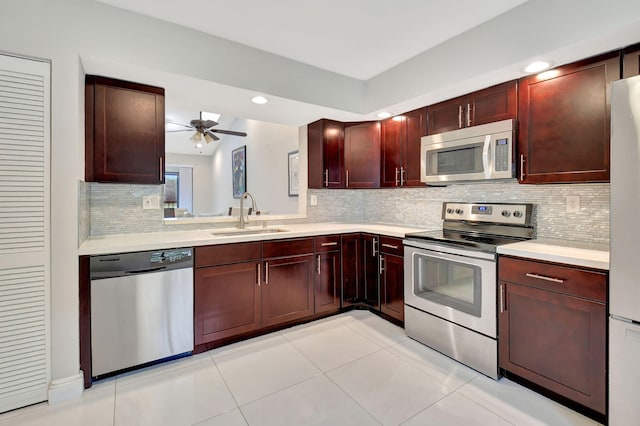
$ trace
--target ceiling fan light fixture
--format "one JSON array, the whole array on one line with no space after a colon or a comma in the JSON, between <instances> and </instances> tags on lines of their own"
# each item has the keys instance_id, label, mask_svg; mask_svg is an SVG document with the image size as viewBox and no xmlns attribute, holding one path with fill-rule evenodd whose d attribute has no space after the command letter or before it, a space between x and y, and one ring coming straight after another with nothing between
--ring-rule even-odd
<instances>
[{"instance_id":1,"label":"ceiling fan light fixture","mask_svg":"<svg viewBox=\"0 0 640 426\"><path fill-rule=\"evenodd\" d=\"M204 138L207 144L213 141L214 139L207 133L205 133L204 136Z\"/></svg>"},{"instance_id":2,"label":"ceiling fan light fixture","mask_svg":"<svg viewBox=\"0 0 640 426\"><path fill-rule=\"evenodd\" d=\"M259 95L257 96L253 96L255 97L251 98L251 101L256 104L264 104L268 103L268 99L263 96Z\"/></svg>"},{"instance_id":3,"label":"ceiling fan light fixture","mask_svg":"<svg viewBox=\"0 0 640 426\"><path fill-rule=\"evenodd\" d=\"M202 135L200 131L198 130L197 130L194 135L190 138L194 143L199 143L202 139Z\"/></svg>"}]
</instances>

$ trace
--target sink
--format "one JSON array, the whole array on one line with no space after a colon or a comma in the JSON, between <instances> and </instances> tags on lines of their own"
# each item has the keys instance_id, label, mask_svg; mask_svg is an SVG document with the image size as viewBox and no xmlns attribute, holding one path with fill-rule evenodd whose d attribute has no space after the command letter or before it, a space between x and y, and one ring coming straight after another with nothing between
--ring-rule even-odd
<instances>
[{"instance_id":1,"label":"sink","mask_svg":"<svg viewBox=\"0 0 640 426\"><path fill-rule=\"evenodd\" d=\"M247 229L222 230L215 232L211 232L211 235L220 237L231 236L249 235L260 234L268 234L275 233L288 232L288 229L278 228L251 228Z\"/></svg>"}]
</instances>

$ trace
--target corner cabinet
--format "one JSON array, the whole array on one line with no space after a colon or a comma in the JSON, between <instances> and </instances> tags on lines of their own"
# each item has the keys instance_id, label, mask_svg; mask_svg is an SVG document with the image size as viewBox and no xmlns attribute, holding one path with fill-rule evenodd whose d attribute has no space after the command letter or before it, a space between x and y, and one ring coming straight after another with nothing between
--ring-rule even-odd
<instances>
[{"instance_id":1,"label":"corner cabinet","mask_svg":"<svg viewBox=\"0 0 640 426\"><path fill-rule=\"evenodd\" d=\"M550 263L500 256L499 261L499 367L543 388L603 415L606 409L606 362L607 344L606 340L607 320L606 306L607 272Z\"/></svg>"},{"instance_id":2,"label":"corner cabinet","mask_svg":"<svg viewBox=\"0 0 640 426\"><path fill-rule=\"evenodd\" d=\"M342 307L346 307L360 303L364 295L364 289L362 275L362 263L363 259L362 246L362 239L360 233L341 235L341 247L342 301Z\"/></svg>"},{"instance_id":3,"label":"corner cabinet","mask_svg":"<svg viewBox=\"0 0 640 426\"><path fill-rule=\"evenodd\" d=\"M322 119L308 125L308 187L312 189L333 188L341 188L345 187L343 172L344 168L344 124L336 121Z\"/></svg>"},{"instance_id":4,"label":"corner cabinet","mask_svg":"<svg viewBox=\"0 0 640 426\"><path fill-rule=\"evenodd\" d=\"M519 183L605 182L609 180L610 158L610 83L620 78L620 62L618 51L521 79L519 85Z\"/></svg>"},{"instance_id":5,"label":"corner cabinet","mask_svg":"<svg viewBox=\"0 0 640 426\"><path fill-rule=\"evenodd\" d=\"M516 81L510 81L459 97L432 105L427 107L427 128L430 135L507 119L516 119L518 114L518 85Z\"/></svg>"},{"instance_id":6,"label":"corner cabinet","mask_svg":"<svg viewBox=\"0 0 640 426\"><path fill-rule=\"evenodd\" d=\"M345 188L378 188L380 184L379 163L380 165L380 124L377 122L364 122L360 123L345 123L345 130L344 153L345 175Z\"/></svg>"},{"instance_id":7,"label":"corner cabinet","mask_svg":"<svg viewBox=\"0 0 640 426\"><path fill-rule=\"evenodd\" d=\"M420 147L421 137L427 135L427 117L426 108L422 108L382 121L380 135L381 156L380 161L380 187L394 187L425 186L420 180Z\"/></svg>"},{"instance_id":8,"label":"corner cabinet","mask_svg":"<svg viewBox=\"0 0 640 426\"><path fill-rule=\"evenodd\" d=\"M164 89L156 87L90 75L85 79L85 181L151 184L164 184L165 131L164 124Z\"/></svg>"}]
</instances>

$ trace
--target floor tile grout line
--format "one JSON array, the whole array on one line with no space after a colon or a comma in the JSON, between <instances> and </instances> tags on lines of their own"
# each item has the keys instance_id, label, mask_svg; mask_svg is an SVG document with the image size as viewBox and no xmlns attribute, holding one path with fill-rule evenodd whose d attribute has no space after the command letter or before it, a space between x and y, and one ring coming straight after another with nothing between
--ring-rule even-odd
<instances>
[{"instance_id":1,"label":"floor tile grout line","mask_svg":"<svg viewBox=\"0 0 640 426\"><path fill-rule=\"evenodd\" d=\"M249 425L249 423L244 414L235 396L231 390L229 386L227 381L221 371L211 353L211 351L207 351L208 355L224 384L236 407L234 409L238 410L243 418L246 424ZM212 417L213 418L217 417L224 414L234 410L229 410L224 413L221 413L216 416ZM207 420L209 419L204 419Z\"/></svg>"},{"instance_id":2,"label":"floor tile grout line","mask_svg":"<svg viewBox=\"0 0 640 426\"><path fill-rule=\"evenodd\" d=\"M368 414L377 422L381 425L383 425L383 422L379 419L365 407L356 399L345 389L336 382L329 376L325 372L325 376L329 380L335 385L346 395L358 406Z\"/></svg>"},{"instance_id":3,"label":"floor tile grout line","mask_svg":"<svg viewBox=\"0 0 640 426\"><path fill-rule=\"evenodd\" d=\"M510 424L516 426L516 424L501 415L497 412L496 412L490 407L488 407L480 403L480 402L468 397L468 396L461 393L460 392L459 396L466 399L467 400L488 411Z\"/></svg>"}]
</instances>

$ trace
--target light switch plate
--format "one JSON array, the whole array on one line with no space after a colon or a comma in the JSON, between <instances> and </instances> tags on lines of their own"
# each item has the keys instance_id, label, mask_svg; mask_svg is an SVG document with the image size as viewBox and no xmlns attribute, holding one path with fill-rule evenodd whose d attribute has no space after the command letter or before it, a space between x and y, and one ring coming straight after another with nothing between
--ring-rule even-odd
<instances>
[{"instance_id":1,"label":"light switch plate","mask_svg":"<svg viewBox=\"0 0 640 426\"><path fill-rule=\"evenodd\" d=\"M312 206L316 206L317 204L317 195L310 195L310 205Z\"/></svg>"},{"instance_id":2,"label":"light switch plate","mask_svg":"<svg viewBox=\"0 0 640 426\"><path fill-rule=\"evenodd\" d=\"M159 203L159 195L151 195L147 196L143 196L143 203L142 208L146 210L147 209L158 209L160 208Z\"/></svg>"},{"instance_id":3,"label":"light switch plate","mask_svg":"<svg viewBox=\"0 0 640 426\"><path fill-rule=\"evenodd\" d=\"M579 213L580 211L580 196L567 196L565 197L566 201L566 212L571 213Z\"/></svg>"}]
</instances>

